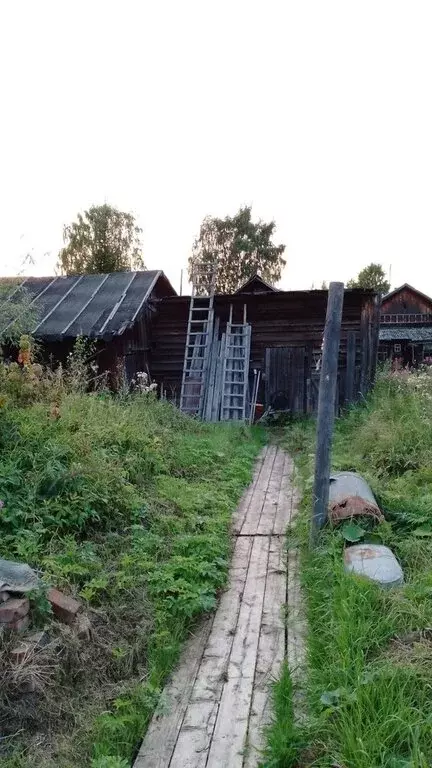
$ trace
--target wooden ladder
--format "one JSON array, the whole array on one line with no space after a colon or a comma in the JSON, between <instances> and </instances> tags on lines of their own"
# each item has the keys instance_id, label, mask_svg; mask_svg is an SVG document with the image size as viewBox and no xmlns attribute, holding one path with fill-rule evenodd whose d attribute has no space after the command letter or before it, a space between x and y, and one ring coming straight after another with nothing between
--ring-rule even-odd
<instances>
[{"instance_id":1,"label":"wooden ladder","mask_svg":"<svg viewBox=\"0 0 432 768\"><path fill-rule=\"evenodd\" d=\"M209 359L209 353L212 337L214 316L213 295L207 296L197 296L192 294L189 311L180 400L180 409L185 413L202 417L205 405L206 384Z\"/></svg>"},{"instance_id":2,"label":"wooden ladder","mask_svg":"<svg viewBox=\"0 0 432 768\"><path fill-rule=\"evenodd\" d=\"M243 309L243 323L233 323L233 308L231 304L229 319L226 329L225 351L222 380L221 420L225 421L232 420L245 420L247 416L246 410L249 381L249 370L251 335L251 327L246 321L246 304Z\"/></svg>"}]
</instances>

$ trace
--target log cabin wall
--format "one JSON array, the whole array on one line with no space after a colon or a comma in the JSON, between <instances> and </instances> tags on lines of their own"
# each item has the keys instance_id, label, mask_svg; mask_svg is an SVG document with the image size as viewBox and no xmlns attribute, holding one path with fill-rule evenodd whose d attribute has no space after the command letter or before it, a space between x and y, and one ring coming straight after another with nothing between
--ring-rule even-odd
<instances>
[{"instance_id":1,"label":"log cabin wall","mask_svg":"<svg viewBox=\"0 0 432 768\"><path fill-rule=\"evenodd\" d=\"M308 393L304 400L304 412L316 411L317 397L317 382L319 378L319 363L327 301L327 291L304 291L286 292L280 291L266 293L223 295L214 296L215 316L219 317L221 333L225 328L231 304L233 305L234 319L242 317L243 308L246 303L247 319L252 327L250 369L260 369L265 379L266 367L266 350L276 347L298 347L304 349L304 391ZM372 291L346 290L344 298L339 361L338 405L356 400L360 392L365 393L370 386L375 374L379 323L379 299ZM165 298L155 304L151 322L149 364L151 377L165 388L168 396L178 402L181 384L190 297L183 296Z\"/></svg>"},{"instance_id":2,"label":"log cabin wall","mask_svg":"<svg viewBox=\"0 0 432 768\"><path fill-rule=\"evenodd\" d=\"M411 287L407 286L396 292L393 292L388 298L384 297L382 304L382 314L399 314L403 315L419 313L427 314L432 313L432 301Z\"/></svg>"}]
</instances>

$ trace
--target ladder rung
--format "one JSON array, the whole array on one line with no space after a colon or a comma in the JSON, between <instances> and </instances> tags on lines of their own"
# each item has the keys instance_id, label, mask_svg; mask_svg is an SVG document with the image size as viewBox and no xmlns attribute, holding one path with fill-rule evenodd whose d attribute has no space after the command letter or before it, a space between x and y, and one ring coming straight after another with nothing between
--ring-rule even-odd
<instances>
[{"instance_id":1,"label":"ladder rung","mask_svg":"<svg viewBox=\"0 0 432 768\"><path fill-rule=\"evenodd\" d=\"M243 398L244 392L237 393L229 392L224 392L222 393L224 397L230 397Z\"/></svg>"},{"instance_id":2,"label":"ladder rung","mask_svg":"<svg viewBox=\"0 0 432 768\"><path fill-rule=\"evenodd\" d=\"M234 374L241 375L243 378L246 372L243 370L232 370L230 369L225 371L225 374Z\"/></svg>"},{"instance_id":3,"label":"ladder rung","mask_svg":"<svg viewBox=\"0 0 432 768\"><path fill-rule=\"evenodd\" d=\"M199 399L200 395L199 393L195 394L183 394L182 400L193 398Z\"/></svg>"},{"instance_id":4,"label":"ladder rung","mask_svg":"<svg viewBox=\"0 0 432 768\"><path fill-rule=\"evenodd\" d=\"M236 394L230 393L223 393L223 397L226 398L239 398L243 400L243 393ZM240 405L235 404L231 404L235 407L243 407L239 404Z\"/></svg>"}]
</instances>

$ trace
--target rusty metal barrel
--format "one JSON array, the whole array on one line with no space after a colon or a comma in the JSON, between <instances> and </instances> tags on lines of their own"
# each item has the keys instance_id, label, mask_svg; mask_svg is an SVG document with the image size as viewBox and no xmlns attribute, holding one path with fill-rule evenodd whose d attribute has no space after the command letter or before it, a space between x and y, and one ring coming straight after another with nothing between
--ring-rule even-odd
<instances>
[{"instance_id":1,"label":"rusty metal barrel","mask_svg":"<svg viewBox=\"0 0 432 768\"><path fill-rule=\"evenodd\" d=\"M329 508L328 512L330 521L336 523L342 520L355 516L369 516L375 518L378 522L384 519L370 487L364 478L355 472L345 471L330 474L329 495Z\"/></svg>"}]
</instances>

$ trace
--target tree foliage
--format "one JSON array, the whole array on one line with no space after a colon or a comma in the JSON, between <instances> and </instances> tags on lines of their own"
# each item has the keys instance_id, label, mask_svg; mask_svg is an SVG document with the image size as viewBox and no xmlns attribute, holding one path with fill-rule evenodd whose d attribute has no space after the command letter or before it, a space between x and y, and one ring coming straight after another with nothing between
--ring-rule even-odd
<instances>
[{"instance_id":1,"label":"tree foliage","mask_svg":"<svg viewBox=\"0 0 432 768\"><path fill-rule=\"evenodd\" d=\"M109 205L105 204L100 206L92 206L82 214L78 214L77 220L64 227L64 237L65 247L60 251L58 265L62 273L68 275L119 272L144 268L142 253L142 244L141 239L142 229L137 226L133 214L121 211Z\"/></svg>"},{"instance_id":2,"label":"tree foliage","mask_svg":"<svg viewBox=\"0 0 432 768\"><path fill-rule=\"evenodd\" d=\"M390 284L383 269L382 265L375 263L371 263L360 271L357 278L350 280L347 284L347 288L356 288L371 289L384 294L388 293L390 289Z\"/></svg>"},{"instance_id":3,"label":"tree foliage","mask_svg":"<svg viewBox=\"0 0 432 768\"><path fill-rule=\"evenodd\" d=\"M251 216L251 207L242 207L234 217L227 216L223 219L209 216L202 221L199 235L193 246L192 254L189 259L189 279L193 281L194 275L197 284L201 289L208 290L210 286L212 268L215 267L215 291L222 293L232 293L244 282L257 273L266 281L274 283L280 279L282 269L286 263L282 256L286 245L276 245L271 241L276 226L274 221L267 223L261 221L253 222Z\"/></svg>"},{"instance_id":4,"label":"tree foliage","mask_svg":"<svg viewBox=\"0 0 432 768\"><path fill-rule=\"evenodd\" d=\"M1 282L0 287L0 344L9 344L16 345L22 335L31 332L33 328L37 325L39 317L39 312L36 307L32 304L32 296L21 283L24 282L20 279L7 279Z\"/></svg>"}]
</instances>

